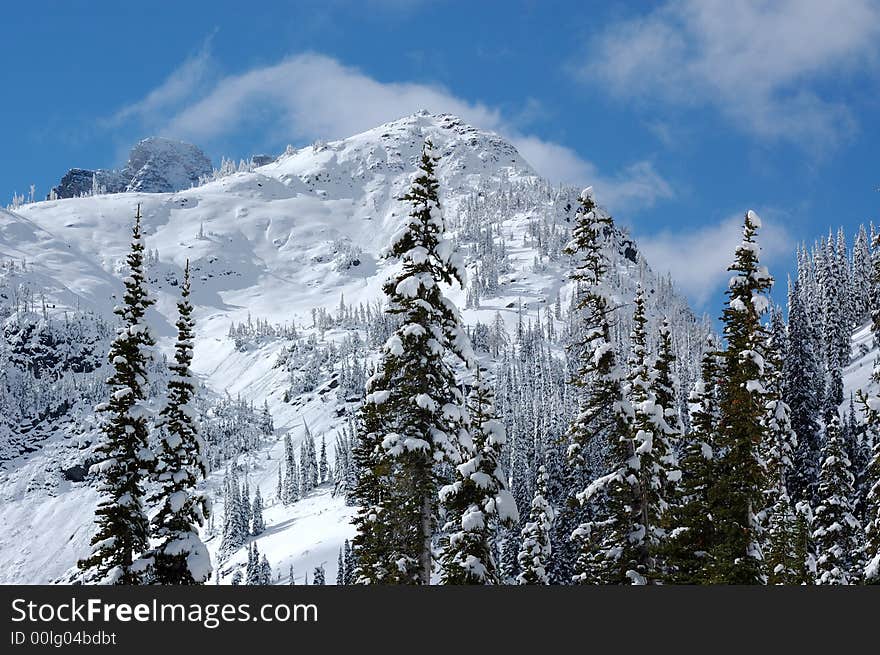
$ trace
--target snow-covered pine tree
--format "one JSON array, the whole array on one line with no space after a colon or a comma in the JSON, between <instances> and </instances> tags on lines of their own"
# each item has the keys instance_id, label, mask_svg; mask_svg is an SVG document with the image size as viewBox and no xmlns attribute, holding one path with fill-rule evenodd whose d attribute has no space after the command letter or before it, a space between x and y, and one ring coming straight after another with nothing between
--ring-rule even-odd
<instances>
[{"instance_id":1,"label":"snow-covered pine tree","mask_svg":"<svg viewBox=\"0 0 880 655\"><path fill-rule=\"evenodd\" d=\"M301 444L300 465L300 484L303 495L309 492L318 484L318 464L314 437L307 424L304 423L304 436Z\"/></svg>"},{"instance_id":2,"label":"snow-covered pine tree","mask_svg":"<svg viewBox=\"0 0 880 655\"><path fill-rule=\"evenodd\" d=\"M338 555L337 569L336 580L336 585L341 586L345 584L345 571L344 554L343 547L340 547Z\"/></svg>"},{"instance_id":3,"label":"snow-covered pine tree","mask_svg":"<svg viewBox=\"0 0 880 655\"><path fill-rule=\"evenodd\" d=\"M681 422L678 412L677 390L679 386L679 381L675 374L676 359L671 327L669 319L664 317L659 328L658 350L654 366L656 374L653 384L656 402L664 411L664 415L669 432L670 446L674 448L674 442L681 432Z\"/></svg>"},{"instance_id":4,"label":"snow-covered pine tree","mask_svg":"<svg viewBox=\"0 0 880 655\"><path fill-rule=\"evenodd\" d=\"M786 482L787 488L794 502L813 499L818 479L819 444L818 439L818 418L824 391L824 378L820 362L818 338L809 313L804 305L802 283L800 279L789 285L788 330L786 353L783 365L783 399L790 409L792 426L797 438L797 445Z\"/></svg>"},{"instance_id":5,"label":"snow-covered pine tree","mask_svg":"<svg viewBox=\"0 0 880 655\"><path fill-rule=\"evenodd\" d=\"M323 586L325 585L325 571L323 566L318 566L314 568L313 576L313 580L312 585Z\"/></svg>"},{"instance_id":6,"label":"snow-covered pine tree","mask_svg":"<svg viewBox=\"0 0 880 655\"><path fill-rule=\"evenodd\" d=\"M871 306L871 251L867 232L863 223L861 224L854 242L852 256L852 301L853 327L864 324L870 318Z\"/></svg>"},{"instance_id":7,"label":"snow-covered pine tree","mask_svg":"<svg viewBox=\"0 0 880 655\"><path fill-rule=\"evenodd\" d=\"M329 468L327 456L326 441L325 436L322 434L321 439L320 456L318 468L318 483L320 484L329 481Z\"/></svg>"},{"instance_id":8,"label":"snow-covered pine tree","mask_svg":"<svg viewBox=\"0 0 880 655\"><path fill-rule=\"evenodd\" d=\"M762 447L766 468L765 508L764 512L766 528L763 549L767 584L800 584L804 581L806 561L800 557L796 544L798 535L797 516L787 490L786 482L790 473L797 444L797 438L791 426L790 410L783 399L783 384L782 361L786 340L785 330L779 309L774 309L771 322L771 333L768 339L765 359L766 375L768 381L765 411L765 440Z\"/></svg>"},{"instance_id":9,"label":"snow-covered pine tree","mask_svg":"<svg viewBox=\"0 0 880 655\"><path fill-rule=\"evenodd\" d=\"M861 546L862 529L854 514L851 501L854 477L850 469L850 463L844 448L839 415L835 409L827 422L824 446L822 450L822 462L818 492L819 502L815 510L812 535L817 553L817 584L856 584L861 576L854 564Z\"/></svg>"},{"instance_id":10,"label":"snow-covered pine tree","mask_svg":"<svg viewBox=\"0 0 880 655\"><path fill-rule=\"evenodd\" d=\"M715 460L715 479L709 490L710 509L718 538L711 553L710 580L715 583L753 584L762 582L761 528L757 514L762 509L765 472L760 450L766 435L764 419L766 402L765 351L766 331L760 320L769 308L768 292L774 279L759 261L760 248L755 238L761 225L759 217L751 210L745 214L742 243L737 247L734 263L728 268L732 273L727 294L729 300L722 317L728 349L723 353L720 390L721 419Z\"/></svg>"},{"instance_id":11,"label":"snow-covered pine tree","mask_svg":"<svg viewBox=\"0 0 880 655\"><path fill-rule=\"evenodd\" d=\"M246 473L242 484L240 496L241 501L239 505L240 511L242 515L241 520L244 526L244 530L246 534L251 532L252 512L252 506L250 496L249 478Z\"/></svg>"},{"instance_id":12,"label":"snow-covered pine tree","mask_svg":"<svg viewBox=\"0 0 880 655\"><path fill-rule=\"evenodd\" d=\"M873 444L872 456L866 471L868 490L866 498L865 519L864 552L865 563L863 579L866 584L880 584L880 414L880 398L873 396L864 400L865 405L870 408L866 421L868 433L868 438Z\"/></svg>"},{"instance_id":13,"label":"snow-covered pine tree","mask_svg":"<svg viewBox=\"0 0 880 655\"><path fill-rule=\"evenodd\" d=\"M401 325L384 345L376 373L369 379L364 406L373 413L368 422L378 446L369 464L382 480L379 504L365 507L357 515L356 553L363 578L370 581L429 584L432 566L431 544L436 525L439 466L459 463L462 439L467 439L464 400L448 357L470 363L474 357L456 307L444 297L439 285L457 282L465 287L464 273L451 242L444 237L445 226L439 200L435 169L437 157L429 140L423 150L419 170L402 200L410 204L410 211L404 227L394 235L386 256L402 261L401 271L386 282L383 288L388 300L388 312L400 318ZM383 560L389 552L391 560L379 561L368 549L375 542L385 542L379 557ZM378 528L377 517L385 525Z\"/></svg>"},{"instance_id":14,"label":"snow-covered pine tree","mask_svg":"<svg viewBox=\"0 0 880 655\"><path fill-rule=\"evenodd\" d=\"M831 232L824 244L824 264L819 271L819 283L822 290L823 334L827 382L823 402L825 407L838 407L843 401L843 370L848 363L851 331L847 314L846 295L848 288L846 269L847 263L838 261Z\"/></svg>"},{"instance_id":15,"label":"snow-covered pine tree","mask_svg":"<svg viewBox=\"0 0 880 655\"><path fill-rule=\"evenodd\" d=\"M880 345L880 231L878 231L872 236L871 251L870 299L870 312L871 328L875 346Z\"/></svg>"},{"instance_id":16,"label":"snow-covered pine tree","mask_svg":"<svg viewBox=\"0 0 880 655\"><path fill-rule=\"evenodd\" d=\"M355 442L352 447L352 458L356 475L355 485L351 493L351 504L361 506L353 522L359 530L352 542L352 550L357 556L357 565L352 572L352 583L380 583L390 578L394 574L391 568L393 541L388 531L389 526L384 519L384 505L389 495L388 489L389 483L390 459L383 457L381 423L379 405L366 401L360 408Z\"/></svg>"},{"instance_id":17,"label":"snow-covered pine tree","mask_svg":"<svg viewBox=\"0 0 880 655\"><path fill-rule=\"evenodd\" d=\"M240 495L238 479L234 467L226 472L224 479L224 517L221 542L219 552L220 561L225 560L232 553L245 543L248 530L247 526L243 521L243 514L240 507L242 501Z\"/></svg>"},{"instance_id":18,"label":"snow-covered pine tree","mask_svg":"<svg viewBox=\"0 0 880 655\"><path fill-rule=\"evenodd\" d=\"M345 567L344 574L344 585L351 585L355 583L355 574L356 564L354 558L351 542L349 540L345 540L344 545L344 563Z\"/></svg>"},{"instance_id":19,"label":"snow-covered pine tree","mask_svg":"<svg viewBox=\"0 0 880 655\"><path fill-rule=\"evenodd\" d=\"M659 375L647 350L647 320L643 288L640 283L636 291L628 375L626 391L632 413L630 433L633 444L633 469L638 481L636 489L639 519L628 539L637 549L636 567L627 573L633 581L642 584L656 583L661 577L664 571L662 549L666 532L663 525L671 476L677 479L678 472L674 465L674 456L669 441L669 434L673 431L665 421L665 408L658 403L655 385Z\"/></svg>"},{"instance_id":20,"label":"snow-covered pine tree","mask_svg":"<svg viewBox=\"0 0 880 655\"><path fill-rule=\"evenodd\" d=\"M277 480L276 487L276 502L283 503L284 493L284 487L282 473L282 465L279 463Z\"/></svg>"},{"instance_id":21,"label":"snow-covered pine tree","mask_svg":"<svg viewBox=\"0 0 880 655\"><path fill-rule=\"evenodd\" d=\"M578 413L568 429L568 457L575 480L585 480L589 472L589 458L599 459L599 476L577 495L582 506L590 502L591 518L578 526L573 535L580 548L574 579L580 583L616 584L631 581L628 573L637 567L639 548L629 539L640 527L637 493L638 478L633 457L634 447L629 435L629 415L623 395L623 377L612 341L611 315L616 309L605 288L608 265L605 249L607 236L614 229L611 217L597 211L591 187L581 192L571 240L564 250L574 261L575 269L570 276L579 294L575 301L577 337L573 349L579 367L572 381L578 390Z\"/></svg>"},{"instance_id":22,"label":"snow-covered pine tree","mask_svg":"<svg viewBox=\"0 0 880 655\"><path fill-rule=\"evenodd\" d=\"M300 498L299 473L294 451L289 433L285 433L284 440L284 464L285 470L282 502L287 506Z\"/></svg>"},{"instance_id":23,"label":"snow-covered pine tree","mask_svg":"<svg viewBox=\"0 0 880 655\"><path fill-rule=\"evenodd\" d=\"M858 400L862 413L864 429L863 438L867 446L871 448L871 457L864 474L867 490L865 505L864 528L864 562L863 580L865 584L880 584L880 396L874 391L869 393L861 389L858 394ZM871 308L871 328L875 346L880 344L880 233L873 235L872 244ZM880 384L880 358L875 361L871 379L875 385Z\"/></svg>"},{"instance_id":24,"label":"snow-covered pine tree","mask_svg":"<svg viewBox=\"0 0 880 655\"><path fill-rule=\"evenodd\" d=\"M836 259L838 270L838 280L841 285L841 303L840 312L843 318L837 338L837 345L839 356L844 367L848 366L850 355L850 340L852 328L856 325L854 310L853 273L847 248L847 240L844 228L839 226L836 243Z\"/></svg>"},{"instance_id":25,"label":"snow-covered pine tree","mask_svg":"<svg viewBox=\"0 0 880 655\"><path fill-rule=\"evenodd\" d=\"M172 375L167 384L167 401L160 413L160 434L154 478L157 486L150 499L158 504L159 509L152 519L152 537L160 542L151 553L154 581L159 584L202 584L210 578L211 564L207 549L199 536L199 531L210 511L208 498L196 490L197 481L208 473L204 439L200 435L192 402L196 391L196 383L190 368L193 356L194 322L190 297L190 267L187 259L178 303L177 338L173 363L169 367Z\"/></svg>"},{"instance_id":26,"label":"snow-covered pine tree","mask_svg":"<svg viewBox=\"0 0 880 655\"><path fill-rule=\"evenodd\" d=\"M709 560L716 538L715 528L709 508L709 491L715 479L714 469L720 419L719 389L722 360L715 337L709 334L701 364L701 375L689 397L690 429L683 437L680 464L682 476L675 488L667 523L669 534L666 551L667 575L671 582L683 584L707 584L709 580Z\"/></svg>"},{"instance_id":27,"label":"snow-covered pine tree","mask_svg":"<svg viewBox=\"0 0 880 655\"><path fill-rule=\"evenodd\" d=\"M101 441L96 450L102 500L96 510L97 531L91 541L92 553L78 563L87 581L121 584L140 584L143 572L133 566L135 558L148 547L149 525L143 504L145 477L154 465L154 456L148 445L147 392L147 367L155 342L146 322L145 312L154 302L149 296L144 273L144 245L142 239L140 205L138 205L127 260L128 274L123 281L125 290L122 301L113 311L121 321L108 355L113 372L107 381L109 400L95 408L102 416Z\"/></svg>"},{"instance_id":28,"label":"snow-covered pine tree","mask_svg":"<svg viewBox=\"0 0 880 655\"><path fill-rule=\"evenodd\" d=\"M250 546L247 547L248 557L245 576L245 585L251 586L260 584L260 564L258 547L256 542L252 542Z\"/></svg>"},{"instance_id":29,"label":"snow-covered pine tree","mask_svg":"<svg viewBox=\"0 0 880 655\"><path fill-rule=\"evenodd\" d=\"M815 585L816 573L816 563L815 550L812 536L813 514L812 509L808 502L802 501L795 504L795 533L794 550L795 554L794 562L804 564L799 575L794 576L792 583L800 585Z\"/></svg>"},{"instance_id":30,"label":"snow-covered pine tree","mask_svg":"<svg viewBox=\"0 0 880 655\"><path fill-rule=\"evenodd\" d=\"M534 496L532 500L530 512L528 520L522 529L520 550L517 558L519 564L520 572L517 578L517 583L527 585L549 585L548 566L552 553L552 547L550 537L554 519L554 511L551 505L546 501L548 477L545 469L542 465L538 470Z\"/></svg>"},{"instance_id":31,"label":"snow-covered pine tree","mask_svg":"<svg viewBox=\"0 0 880 655\"><path fill-rule=\"evenodd\" d=\"M265 528L265 523L263 515L263 504L259 486L257 486L255 490L254 498L252 506L251 519L252 524L251 535L258 536L264 532Z\"/></svg>"},{"instance_id":32,"label":"snow-covered pine tree","mask_svg":"<svg viewBox=\"0 0 880 655\"><path fill-rule=\"evenodd\" d=\"M271 585L273 576L271 567L265 554L263 554L259 562L258 585Z\"/></svg>"},{"instance_id":33,"label":"snow-covered pine tree","mask_svg":"<svg viewBox=\"0 0 880 655\"><path fill-rule=\"evenodd\" d=\"M447 534L447 541L442 558L441 584L499 584L500 580L495 556L495 536L498 528L511 527L520 520L514 499L506 487L505 474L501 467L502 452L506 443L505 429L495 411L494 392L486 377L478 368L468 400L471 444L462 443L462 462L456 468L456 475L453 482L441 488L440 499L446 511L447 522L444 528Z\"/></svg>"}]
</instances>

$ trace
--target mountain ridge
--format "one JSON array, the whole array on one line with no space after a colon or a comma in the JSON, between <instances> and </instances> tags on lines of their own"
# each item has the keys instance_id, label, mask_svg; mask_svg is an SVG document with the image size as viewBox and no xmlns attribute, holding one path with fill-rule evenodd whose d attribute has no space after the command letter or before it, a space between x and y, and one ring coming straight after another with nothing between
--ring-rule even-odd
<instances>
[{"instance_id":1,"label":"mountain ridge","mask_svg":"<svg viewBox=\"0 0 880 655\"><path fill-rule=\"evenodd\" d=\"M302 510L273 505L276 467L283 454L281 436L288 432L298 445L308 428L333 440L349 418L353 405L343 394L331 393L343 372L341 360L318 365L315 375L299 357L340 348L363 330L326 317L339 306L368 308L381 299L381 284L396 265L381 258L389 236L398 229L405 208L398 199L410 181L425 138L430 138L441 157L437 168L447 225L466 261L470 284L447 290L471 329L500 320L510 334L544 323L561 332L565 324L550 311L572 302L567 260L562 255L579 190L552 185L538 176L512 145L494 133L476 129L455 116L422 111L344 139L290 150L274 161L249 171L228 173L199 186L166 193L127 192L39 202L23 206L2 218L17 231L28 225L39 238L0 237L0 257L28 261L32 285L44 293L54 315L86 306L107 320L119 294L134 210L140 204L148 258L147 273L157 304L148 317L165 353L170 350L179 278L186 260L192 268L196 329L194 370L211 395L267 404L275 421L275 435L253 452L237 457L269 503L275 563L313 566L341 544L326 539L350 536L350 526L326 525L326 533L294 537L277 526L298 521L324 524L302 515ZM6 581L47 581L61 577L90 539L94 491L89 480L70 481L47 458L64 460L66 468L86 463L95 438L95 421L83 407L76 438L60 431L30 453L2 463L0 520L14 526L13 537L0 542L0 568ZM698 357L708 325L693 313L668 280L655 276L624 229L611 235L611 284L621 306L620 339L626 339L632 295L640 282L647 287L650 314L670 314L681 330L680 350ZM230 336L233 325L254 325L293 325L303 346L273 330L243 348ZM26 521L26 507L36 502L66 517L64 530L41 534ZM323 489L313 511L344 519L352 510ZM40 549L52 551L54 538L66 543L54 564L34 554ZM215 497L223 484L216 469L205 484ZM223 566L227 583L234 563L242 562L243 550ZM219 538L208 529L205 539L216 557ZM683 365L682 386L691 384L695 371ZM283 547L294 542L303 552L283 554ZM316 377L302 385L301 376Z\"/></svg>"}]
</instances>

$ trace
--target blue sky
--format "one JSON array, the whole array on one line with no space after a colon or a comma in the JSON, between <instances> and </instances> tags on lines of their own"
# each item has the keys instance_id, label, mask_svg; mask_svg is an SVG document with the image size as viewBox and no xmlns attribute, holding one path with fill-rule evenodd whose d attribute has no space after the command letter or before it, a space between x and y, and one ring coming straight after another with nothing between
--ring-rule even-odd
<instances>
[{"instance_id":1,"label":"blue sky","mask_svg":"<svg viewBox=\"0 0 880 655\"><path fill-rule=\"evenodd\" d=\"M753 207L764 219L765 258L780 281L791 268L793 245L842 224L851 232L859 222L877 219L880 86L880 1L860 0L832 3L809 0L750 1L670 0L655 2L470 2L399 0L246 3L217 0L207 3L30 2L5 7L1 43L0 198L5 202L34 183L40 196L70 167L120 166L130 145L146 135L161 134L198 143L214 159L280 152L287 145L345 136L422 108L457 113L472 123L507 135L540 172L553 180L595 185L600 200L637 236L655 269L668 269L696 306L716 314L742 211Z\"/></svg>"}]
</instances>

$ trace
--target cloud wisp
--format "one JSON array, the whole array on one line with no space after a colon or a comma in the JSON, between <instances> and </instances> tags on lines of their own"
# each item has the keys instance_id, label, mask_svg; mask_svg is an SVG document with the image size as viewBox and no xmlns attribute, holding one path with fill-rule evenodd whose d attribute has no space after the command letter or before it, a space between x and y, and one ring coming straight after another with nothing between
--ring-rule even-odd
<instances>
[{"instance_id":1,"label":"cloud wisp","mask_svg":"<svg viewBox=\"0 0 880 655\"><path fill-rule=\"evenodd\" d=\"M652 270L660 274L669 273L677 288L687 296L696 308L704 308L713 295L722 290L730 275L726 268L733 260L736 248L742 240L742 214L736 214L717 223L694 229L685 229L677 231L663 231L648 235L637 235L637 241ZM760 213L764 224L758 235L758 242L761 248L761 263L768 266L791 254L793 240L785 226L774 218L775 212Z\"/></svg>"},{"instance_id":2,"label":"cloud wisp","mask_svg":"<svg viewBox=\"0 0 880 655\"><path fill-rule=\"evenodd\" d=\"M520 116L505 116L499 109L460 98L441 86L421 83L379 81L328 56L309 52L291 56L277 63L217 78L206 90L202 89L210 58L206 51L188 60L155 89L117 113L116 120L136 120L145 125L156 126L162 134L204 144L232 134L253 132L289 140L329 140L349 136L425 108L435 112L451 113L480 128L496 131L511 141L538 172L552 181L594 186L604 204L615 210L637 210L674 196L672 187L648 160L636 162L612 174L600 173L599 168L566 146L524 132ZM190 79L198 82L187 92Z\"/></svg>"},{"instance_id":3,"label":"cloud wisp","mask_svg":"<svg viewBox=\"0 0 880 655\"><path fill-rule=\"evenodd\" d=\"M574 67L581 79L598 84L620 99L640 99L676 107L712 107L738 128L758 137L797 143L806 150L821 151L852 135L857 126L851 109L837 97L823 97L822 84L851 75L876 71L880 26L880 7L875 0L849 0L843 4L820 0L745 0L737 3L726 0L669 0L649 13L610 25L591 45L591 52Z\"/></svg>"}]
</instances>

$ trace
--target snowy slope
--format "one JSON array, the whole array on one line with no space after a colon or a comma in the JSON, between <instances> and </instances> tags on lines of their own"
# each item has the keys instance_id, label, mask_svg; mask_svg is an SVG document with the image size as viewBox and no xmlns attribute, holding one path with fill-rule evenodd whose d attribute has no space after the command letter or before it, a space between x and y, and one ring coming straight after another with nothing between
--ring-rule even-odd
<instances>
[{"instance_id":1,"label":"snowy slope","mask_svg":"<svg viewBox=\"0 0 880 655\"><path fill-rule=\"evenodd\" d=\"M874 363L878 356L878 352L873 345L873 335L870 329L870 322L853 332L852 340L851 361L844 371L844 392L845 404L848 404L850 393L857 394L860 389L867 392L877 386L871 380Z\"/></svg>"},{"instance_id":2,"label":"snowy slope","mask_svg":"<svg viewBox=\"0 0 880 655\"><path fill-rule=\"evenodd\" d=\"M396 199L405 191L425 138L430 136L442 158L438 170L446 216L454 216L489 187L500 188L515 200L498 220L497 231L506 241L511 269L502 275L498 292L463 314L468 323L490 323L498 311L510 327L515 326L519 306L531 320L560 293L567 298L564 265L549 260L536 267L537 246L529 236L537 221L564 221L571 208L560 209L575 190L551 190L507 141L464 124L457 117L421 112L343 140L288 152L271 164L175 193L127 193L41 202L22 206L17 213L0 212L0 258L26 259L56 311L81 305L108 315L121 288L119 279L136 204L141 204L146 247L159 255L148 271L159 301L150 318L163 348L169 349L175 315L176 284L187 258L191 263L197 334L194 369L212 392L270 404L278 437L289 431L295 444L301 440L305 421L314 434L327 434L329 444L345 410L334 397L313 393L285 403L286 373L274 365L284 343L270 339L257 348L241 350L226 336L231 322L240 323L252 316L310 332L313 307L335 308L342 294L348 302L373 302L389 270L380 253L399 224L402 208ZM76 444L61 436L36 452L5 463L0 473L0 524L9 527L0 534L0 582L46 582L60 577L88 547L96 496L87 482L58 481L58 461L78 458ZM251 489L258 484L267 503L267 533L259 538L260 551L267 554L276 573L286 574L291 563L298 578L324 562L329 583L335 579L336 554L343 540L351 536L350 509L323 486L290 508L274 504L275 482L283 447L279 439L250 455ZM624 300L640 278L660 289L634 245L621 236L622 250L614 274ZM229 581L232 565L247 557L243 550L222 566L223 582ZM465 290L455 288L448 295L464 308ZM690 315L685 302L675 298L671 311ZM210 489L219 489L221 470L207 482ZM220 537L205 534L215 554Z\"/></svg>"}]
</instances>

